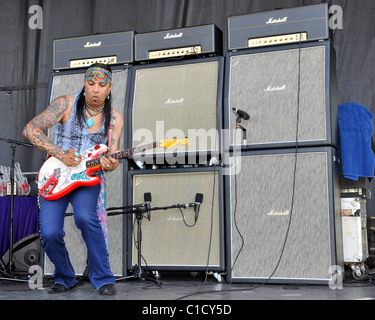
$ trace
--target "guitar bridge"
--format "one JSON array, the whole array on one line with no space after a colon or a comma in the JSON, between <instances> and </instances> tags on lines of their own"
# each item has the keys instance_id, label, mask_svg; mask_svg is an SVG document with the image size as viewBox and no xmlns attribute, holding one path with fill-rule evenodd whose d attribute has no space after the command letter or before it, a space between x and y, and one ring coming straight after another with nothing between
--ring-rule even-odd
<instances>
[{"instance_id":1,"label":"guitar bridge","mask_svg":"<svg viewBox=\"0 0 375 320\"><path fill-rule=\"evenodd\" d=\"M55 185L55 184L53 181L44 191L47 193L51 192L53 189Z\"/></svg>"},{"instance_id":2,"label":"guitar bridge","mask_svg":"<svg viewBox=\"0 0 375 320\"><path fill-rule=\"evenodd\" d=\"M100 170L96 170L98 171L93 171L91 174L92 177L95 177L100 175Z\"/></svg>"}]
</instances>

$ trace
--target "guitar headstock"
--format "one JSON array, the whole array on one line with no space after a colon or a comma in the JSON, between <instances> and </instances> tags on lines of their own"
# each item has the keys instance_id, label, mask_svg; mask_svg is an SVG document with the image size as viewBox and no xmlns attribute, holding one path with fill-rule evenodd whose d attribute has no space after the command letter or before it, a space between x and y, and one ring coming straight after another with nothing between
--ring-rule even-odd
<instances>
[{"instance_id":1,"label":"guitar headstock","mask_svg":"<svg viewBox=\"0 0 375 320\"><path fill-rule=\"evenodd\" d=\"M175 138L164 139L160 140L159 145L159 147L163 147L164 148L169 149L178 145L187 145L188 143L188 139L186 138L179 138L173 137Z\"/></svg>"}]
</instances>

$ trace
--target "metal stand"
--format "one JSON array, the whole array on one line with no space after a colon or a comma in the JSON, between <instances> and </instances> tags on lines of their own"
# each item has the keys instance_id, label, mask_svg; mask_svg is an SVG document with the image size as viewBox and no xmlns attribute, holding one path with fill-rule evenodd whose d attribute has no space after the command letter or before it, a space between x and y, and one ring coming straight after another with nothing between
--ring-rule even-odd
<instances>
[{"instance_id":1,"label":"metal stand","mask_svg":"<svg viewBox=\"0 0 375 320\"><path fill-rule=\"evenodd\" d=\"M162 283L160 280L149 277L146 274L143 270L141 261L142 257L141 251L142 231L141 225L143 217L144 211L139 210L135 212L134 211L137 222L137 259L138 265L135 266L135 268L133 276L141 280L146 280L154 282L156 284L161 285Z\"/></svg>"},{"instance_id":2,"label":"metal stand","mask_svg":"<svg viewBox=\"0 0 375 320\"><path fill-rule=\"evenodd\" d=\"M162 207L157 207L151 208L150 203L152 195L148 194L150 200L144 204L137 205L126 207L118 207L108 208L107 211L108 217L113 215L134 213L137 221L137 250L138 258L136 267L132 276L123 277L116 280L124 280L122 279L136 278L142 280L148 280L153 282L156 284L161 285L162 283L160 280L151 278L146 275L142 268L142 262L141 264L142 256L141 250L142 234L142 230L141 226L144 216L147 212L147 219L150 220L150 211L159 210L165 210L177 208L182 208L193 207L196 212L195 220L197 221L198 217L199 206L203 199L203 194L197 194L195 203L184 204L180 205L180 204ZM121 210L123 211L112 212L117 210ZM146 194L145 195L145 201L146 199Z\"/></svg>"},{"instance_id":3,"label":"metal stand","mask_svg":"<svg viewBox=\"0 0 375 320\"><path fill-rule=\"evenodd\" d=\"M236 129L241 129L243 134L243 145L246 145L247 143L247 130L240 124L241 122L241 117L237 117L236 122Z\"/></svg>"},{"instance_id":4,"label":"metal stand","mask_svg":"<svg viewBox=\"0 0 375 320\"><path fill-rule=\"evenodd\" d=\"M247 142L247 136L246 138L247 133L246 129L240 124L242 120L249 120L250 118L249 114L241 110L234 108L232 108L233 113L236 115L236 129L241 129L243 133L243 145L246 146Z\"/></svg>"},{"instance_id":5,"label":"metal stand","mask_svg":"<svg viewBox=\"0 0 375 320\"><path fill-rule=\"evenodd\" d=\"M108 208L107 210L109 216L121 214L134 214L137 221L137 245L138 265L135 266L134 272L132 276L128 276L116 279L117 281L134 278L141 280L146 280L151 281L160 286L162 283L160 280L149 277L146 274L143 270L141 261L142 257L141 249L142 233L141 224L145 213L149 213L149 209L148 209L146 204L140 204L142 205L128 206L130 207ZM126 209L131 209L127 211L117 212L108 212L114 210L128 210ZM148 217L149 220L149 214Z\"/></svg>"},{"instance_id":6,"label":"metal stand","mask_svg":"<svg viewBox=\"0 0 375 320\"><path fill-rule=\"evenodd\" d=\"M14 183L15 179L14 179L15 157L15 153L16 145L20 145L33 148L33 145L28 143L24 143L19 141L8 139L0 138L0 141L4 141L10 144L12 160L11 161L10 179L11 189L11 209L10 216L9 239L9 261L7 265L8 266L5 266L7 274L11 276L14 271L13 256L13 228L14 206Z\"/></svg>"}]
</instances>

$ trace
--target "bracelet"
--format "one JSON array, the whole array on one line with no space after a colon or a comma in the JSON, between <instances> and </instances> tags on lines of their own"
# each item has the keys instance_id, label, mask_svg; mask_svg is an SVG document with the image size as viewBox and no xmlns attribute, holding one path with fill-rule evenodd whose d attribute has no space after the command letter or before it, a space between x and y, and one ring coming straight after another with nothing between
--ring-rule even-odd
<instances>
[{"instance_id":1,"label":"bracelet","mask_svg":"<svg viewBox=\"0 0 375 320\"><path fill-rule=\"evenodd\" d=\"M60 162L62 160L63 156L66 152L64 150L61 157L60 155Z\"/></svg>"}]
</instances>

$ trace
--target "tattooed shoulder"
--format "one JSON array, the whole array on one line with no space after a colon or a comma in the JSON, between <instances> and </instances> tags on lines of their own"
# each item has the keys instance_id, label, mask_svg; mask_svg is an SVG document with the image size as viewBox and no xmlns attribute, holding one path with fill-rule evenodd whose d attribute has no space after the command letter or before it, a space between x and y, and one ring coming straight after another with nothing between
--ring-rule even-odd
<instances>
[{"instance_id":1,"label":"tattooed shoulder","mask_svg":"<svg viewBox=\"0 0 375 320\"><path fill-rule=\"evenodd\" d=\"M55 118L56 122L57 122L62 119L62 118L66 112L72 104L73 100L73 96L69 95L65 95L67 96L62 96L56 99L50 104L46 110L50 115L50 116Z\"/></svg>"},{"instance_id":2,"label":"tattooed shoulder","mask_svg":"<svg viewBox=\"0 0 375 320\"><path fill-rule=\"evenodd\" d=\"M53 126L62 120L69 108L71 104L72 100L71 96L61 96L53 101L47 108L47 109L38 116L33 119L35 125L39 127L40 129L45 130Z\"/></svg>"}]
</instances>

